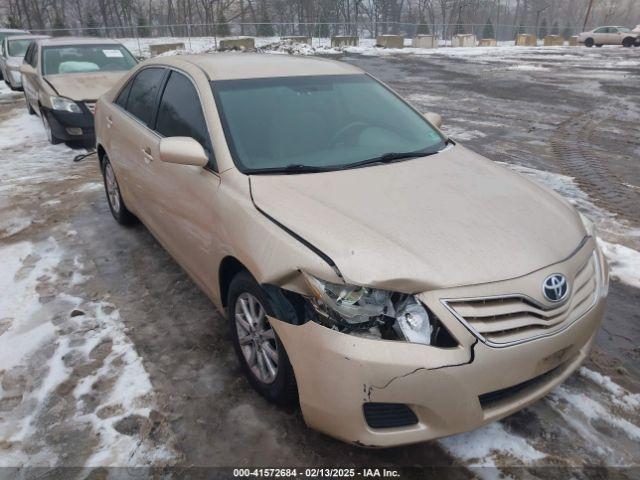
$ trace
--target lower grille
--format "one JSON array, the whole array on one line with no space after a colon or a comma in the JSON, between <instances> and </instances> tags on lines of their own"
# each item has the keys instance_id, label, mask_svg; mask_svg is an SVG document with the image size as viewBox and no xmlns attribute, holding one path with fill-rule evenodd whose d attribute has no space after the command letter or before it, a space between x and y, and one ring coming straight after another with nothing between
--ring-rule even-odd
<instances>
[{"instance_id":1,"label":"lower grille","mask_svg":"<svg viewBox=\"0 0 640 480\"><path fill-rule=\"evenodd\" d=\"M561 306L554 308L547 308L523 295L514 295L467 299L450 299L445 301L445 305L460 319L461 319L474 334L487 343L497 346L525 341L539 335L559 330L576 320L589 311L597 299L598 262L594 253L583 266L579 269L571 280L572 290L568 299Z\"/></svg>"},{"instance_id":2,"label":"lower grille","mask_svg":"<svg viewBox=\"0 0 640 480\"><path fill-rule=\"evenodd\" d=\"M561 365L543 374L521 383L513 386L480 395L478 397L482 408L487 408L492 406L501 401L506 400L515 396L519 393L529 388L540 385L551 379L557 373L562 369L563 365Z\"/></svg>"},{"instance_id":3,"label":"lower grille","mask_svg":"<svg viewBox=\"0 0 640 480\"><path fill-rule=\"evenodd\" d=\"M391 428L409 426L414 425L418 423L418 419L414 412L405 404L389 403L364 403L363 408L365 419L369 427L378 429L385 428Z\"/></svg>"}]
</instances>

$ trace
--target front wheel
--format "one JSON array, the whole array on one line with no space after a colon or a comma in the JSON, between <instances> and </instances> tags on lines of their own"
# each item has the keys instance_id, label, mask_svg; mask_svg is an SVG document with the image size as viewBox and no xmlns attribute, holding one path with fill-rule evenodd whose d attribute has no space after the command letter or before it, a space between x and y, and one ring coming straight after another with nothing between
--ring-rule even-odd
<instances>
[{"instance_id":1,"label":"front wheel","mask_svg":"<svg viewBox=\"0 0 640 480\"><path fill-rule=\"evenodd\" d=\"M297 400L297 390L294 374L285 349L268 319L272 314L266 294L252 276L247 271L236 274L230 285L227 307L227 313L233 344L245 375L253 388L271 402L282 405L294 404Z\"/></svg>"},{"instance_id":2,"label":"front wheel","mask_svg":"<svg viewBox=\"0 0 640 480\"><path fill-rule=\"evenodd\" d=\"M595 45L598 49L599 48L603 47L603 44L597 44Z\"/></svg>"},{"instance_id":3,"label":"front wheel","mask_svg":"<svg viewBox=\"0 0 640 480\"><path fill-rule=\"evenodd\" d=\"M47 138L50 143L54 145L62 143L62 140L55 136L52 130L47 114L41 108L41 117Z\"/></svg>"},{"instance_id":4,"label":"front wheel","mask_svg":"<svg viewBox=\"0 0 640 480\"><path fill-rule=\"evenodd\" d=\"M623 47L628 48L632 47L634 44L634 39L630 37L628 37L624 39L622 43Z\"/></svg>"},{"instance_id":5,"label":"front wheel","mask_svg":"<svg viewBox=\"0 0 640 480\"><path fill-rule=\"evenodd\" d=\"M137 217L127 209L122 198L117 180L115 174L107 156L105 155L102 162L102 170L106 194L108 202L109 208L114 218L119 224L127 226L137 223Z\"/></svg>"}]
</instances>

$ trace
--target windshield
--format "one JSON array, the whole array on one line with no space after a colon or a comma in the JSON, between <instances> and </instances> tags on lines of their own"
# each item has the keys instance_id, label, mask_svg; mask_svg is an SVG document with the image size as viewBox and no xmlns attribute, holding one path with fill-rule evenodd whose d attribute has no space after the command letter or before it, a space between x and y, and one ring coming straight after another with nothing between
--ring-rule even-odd
<instances>
[{"instance_id":1,"label":"windshield","mask_svg":"<svg viewBox=\"0 0 640 480\"><path fill-rule=\"evenodd\" d=\"M425 119L384 86L365 74L351 75L312 76L213 81L212 86L229 145L237 167L245 173L263 170L283 170L293 166L299 171L317 169L326 170L344 168L383 156L398 158L414 157L434 153L445 147L447 141ZM403 153L413 153L413 155L397 155Z\"/></svg>"},{"instance_id":2,"label":"windshield","mask_svg":"<svg viewBox=\"0 0 640 480\"><path fill-rule=\"evenodd\" d=\"M13 57L24 57L27 49L30 44L33 40L29 39L22 40L8 40L8 56Z\"/></svg>"},{"instance_id":3,"label":"windshield","mask_svg":"<svg viewBox=\"0 0 640 480\"><path fill-rule=\"evenodd\" d=\"M130 53L121 45L106 44L108 45L78 45L66 46L44 47L42 52L43 70L44 75L106 71L127 71L135 65L136 61Z\"/></svg>"}]
</instances>

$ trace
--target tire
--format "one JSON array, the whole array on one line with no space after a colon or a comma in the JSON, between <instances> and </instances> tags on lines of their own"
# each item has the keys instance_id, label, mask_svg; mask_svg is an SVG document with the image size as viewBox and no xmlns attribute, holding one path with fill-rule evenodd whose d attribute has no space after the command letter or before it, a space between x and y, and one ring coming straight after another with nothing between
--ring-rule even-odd
<instances>
[{"instance_id":1,"label":"tire","mask_svg":"<svg viewBox=\"0 0 640 480\"><path fill-rule=\"evenodd\" d=\"M26 93L24 93L24 96L28 112L31 115L35 115L36 113L34 109L32 107L26 95Z\"/></svg>"},{"instance_id":2,"label":"tire","mask_svg":"<svg viewBox=\"0 0 640 480\"><path fill-rule=\"evenodd\" d=\"M622 43L623 47L628 48L632 47L634 44L634 39L630 37L628 37L624 39Z\"/></svg>"},{"instance_id":3,"label":"tire","mask_svg":"<svg viewBox=\"0 0 640 480\"><path fill-rule=\"evenodd\" d=\"M43 125L47 138L50 143L54 145L62 143L62 140L55 136L52 130L46 113L41 109L41 117Z\"/></svg>"},{"instance_id":4,"label":"tire","mask_svg":"<svg viewBox=\"0 0 640 480\"><path fill-rule=\"evenodd\" d=\"M269 401L279 405L292 405L298 402L298 396L294 373L285 349L274 330L269 325L265 315L273 315L267 296L252 276L243 270L232 279L229 289L227 308L227 314L232 342L243 371L252 387ZM269 368L269 363L273 367L275 362L275 374ZM241 338L247 342L241 346ZM248 316L242 312L249 312ZM248 317L251 321L247 322Z\"/></svg>"},{"instance_id":5,"label":"tire","mask_svg":"<svg viewBox=\"0 0 640 480\"><path fill-rule=\"evenodd\" d=\"M584 43L586 47L588 47L590 48L594 46L594 42L593 38L587 38Z\"/></svg>"},{"instance_id":6,"label":"tire","mask_svg":"<svg viewBox=\"0 0 640 480\"><path fill-rule=\"evenodd\" d=\"M603 47L603 44L597 44L595 45L598 49L599 48Z\"/></svg>"},{"instance_id":7,"label":"tire","mask_svg":"<svg viewBox=\"0 0 640 480\"><path fill-rule=\"evenodd\" d=\"M101 167L107 200L111 213L115 220L121 225L126 226L130 226L138 223L137 217L128 210L122 198L116 177L108 158L105 154L101 162Z\"/></svg>"}]
</instances>

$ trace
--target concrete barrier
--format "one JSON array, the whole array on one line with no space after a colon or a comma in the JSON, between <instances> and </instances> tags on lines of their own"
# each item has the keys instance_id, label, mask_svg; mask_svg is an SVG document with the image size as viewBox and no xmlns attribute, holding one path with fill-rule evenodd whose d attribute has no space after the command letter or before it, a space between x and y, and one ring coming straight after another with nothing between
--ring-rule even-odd
<instances>
[{"instance_id":1,"label":"concrete barrier","mask_svg":"<svg viewBox=\"0 0 640 480\"><path fill-rule=\"evenodd\" d=\"M475 35L471 34L459 34L453 36L451 45L454 47L475 47L476 43L476 39Z\"/></svg>"},{"instance_id":2,"label":"concrete barrier","mask_svg":"<svg viewBox=\"0 0 640 480\"><path fill-rule=\"evenodd\" d=\"M412 47L417 48L438 48L438 40L436 36L430 35L416 35L412 40Z\"/></svg>"},{"instance_id":3,"label":"concrete barrier","mask_svg":"<svg viewBox=\"0 0 640 480\"><path fill-rule=\"evenodd\" d=\"M248 50L255 49L255 39L251 37L245 37L247 38L229 39L224 39L219 41L218 46L218 50Z\"/></svg>"},{"instance_id":4,"label":"concrete barrier","mask_svg":"<svg viewBox=\"0 0 640 480\"><path fill-rule=\"evenodd\" d=\"M377 36L376 41L376 46L386 48L404 48L404 37L400 35L380 35L382 36Z\"/></svg>"},{"instance_id":5,"label":"concrete barrier","mask_svg":"<svg viewBox=\"0 0 640 480\"><path fill-rule=\"evenodd\" d=\"M518 46L537 46L537 38L535 35L525 34L518 34L517 36L515 45Z\"/></svg>"},{"instance_id":6,"label":"concrete barrier","mask_svg":"<svg viewBox=\"0 0 640 480\"><path fill-rule=\"evenodd\" d=\"M571 46L578 46L579 44L578 40L578 36L570 36L568 40L568 45Z\"/></svg>"},{"instance_id":7,"label":"concrete barrier","mask_svg":"<svg viewBox=\"0 0 640 480\"><path fill-rule=\"evenodd\" d=\"M543 45L546 46L564 46L564 37L557 35L548 35L544 37L544 40Z\"/></svg>"},{"instance_id":8,"label":"concrete barrier","mask_svg":"<svg viewBox=\"0 0 640 480\"><path fill-rule=\"evenodd\" d=\"M495 39L490 38L488 39L480 39L479 41L479 45L477 46L486 47L496 47L497 45L497 40Z\"/></svg>"},{"instance_id":9,"label":"concrete barrier","mask_svg":"<svg viewBox=\"0 0 640 480\"><path fill-rule=\"evenodd\" d=\"M185 50L185 45L182 41L177 43L155 44L149 45L149 48L151 56L156 56L169 51L180 50Z\"/></svg>"},{"instance_id":10,"label":"concrete barrier","mask_svg":"<svg viewBox=\"0 0 640 480\"><path fill-rule=\"evenodd\" d=\"M281 37L281 40L285 42L295 44L295 43L299 44L303 44L312 45L312 38L308 36L284 36L286 37Z\"/></svg>"},{"instance_id":11,"label":"concrete barrier","mask_svg":"<svg viewBox=\"0 0 640 480\"><path fill-rule=\"evenodd\" d=\"M356 36L332 36L331 39L331 47L355 46L358 46L359 42L359 38Z\"/></svg>"}]
</instances>

